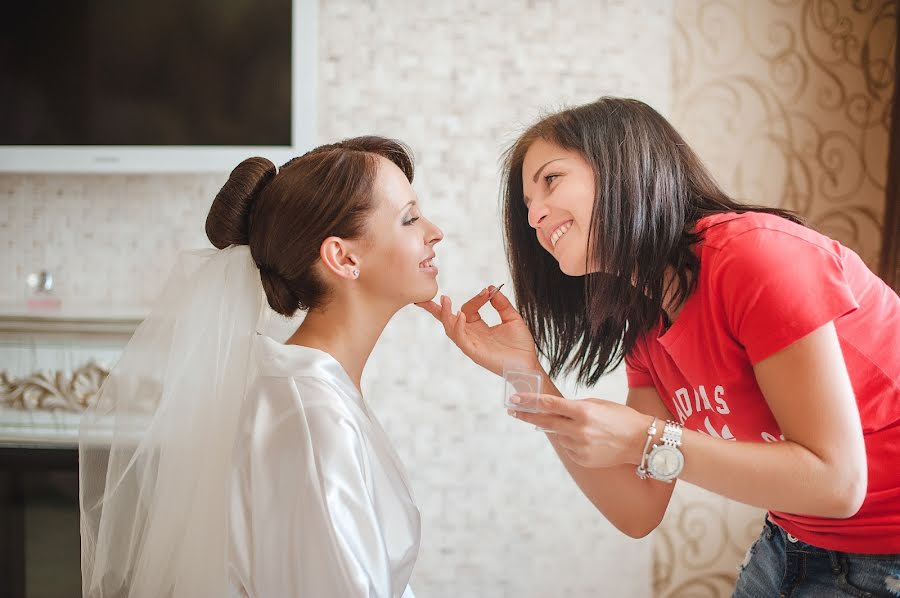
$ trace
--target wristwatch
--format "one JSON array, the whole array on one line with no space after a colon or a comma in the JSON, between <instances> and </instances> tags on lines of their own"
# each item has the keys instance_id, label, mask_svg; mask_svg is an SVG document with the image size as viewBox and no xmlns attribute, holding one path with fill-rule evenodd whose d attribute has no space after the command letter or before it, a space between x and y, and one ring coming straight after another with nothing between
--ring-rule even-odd
<instances>
[{"instance_id":1,"label":"wristwatch","mask_svg":"<svg viewBox=\"0 0 900 598\"><path fill-rule=\"evenodd\" d=\"M661 444L654 445L647 459L647 472L651 478L669 483L680 475L684 465L684 457L680 449L683 427L675 422L667 421L664 426Z\"/></svg>"}]
</instances>

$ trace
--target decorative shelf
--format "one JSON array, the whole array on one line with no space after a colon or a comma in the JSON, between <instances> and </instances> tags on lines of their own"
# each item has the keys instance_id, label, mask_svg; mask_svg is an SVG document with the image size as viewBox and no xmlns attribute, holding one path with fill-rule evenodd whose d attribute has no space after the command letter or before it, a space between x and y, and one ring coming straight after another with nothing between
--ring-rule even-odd
<instances>
[{"instance_id":1,"label":"decorative shelf","mask_svg":"<svg viewBox=\"0 0 900 598\"><path fill-rule=\"evenodd\" d=\"M90 306L75 306L57 310L43 309L30 309L22 305L0 305L0 335L4 334L46 336L72 335L129 338L149 313L148 308L133 308Z\"/></svg>"}]
</instances>

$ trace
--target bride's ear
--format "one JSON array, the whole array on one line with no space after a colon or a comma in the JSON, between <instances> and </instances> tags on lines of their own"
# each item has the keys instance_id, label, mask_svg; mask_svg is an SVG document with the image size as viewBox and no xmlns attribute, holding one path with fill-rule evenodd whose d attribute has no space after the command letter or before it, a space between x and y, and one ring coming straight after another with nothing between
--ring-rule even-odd
<instances>
[{"instance_id":1,"label":"bride's ear","mask_svg":"<svg viewBox=\"0 0 900 598\"><path fill-rule=\"evenodd\" d=\"M339 237L332 236L325 239L320 246L320 259L324 268L339 277L349 279L356 279L359 275L359 265L358 258L351 243Z\"/></svg>"}]
</instances>

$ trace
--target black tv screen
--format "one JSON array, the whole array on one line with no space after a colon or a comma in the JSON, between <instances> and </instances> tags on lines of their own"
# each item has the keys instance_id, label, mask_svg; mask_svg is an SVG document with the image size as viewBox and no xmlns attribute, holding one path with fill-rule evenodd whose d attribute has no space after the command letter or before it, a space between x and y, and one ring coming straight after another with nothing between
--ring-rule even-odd
<instances>
[{"instance_id":1,"label":"black tv screen","mask_svg":"<svg viewBox=\"0 0 900 598\"><path fill-rule=\"evenodd\" d=\"M0 146L291 146L292 58L292 0L28 0L4 3L0 35Z\"/></svg>"}]
</instances>

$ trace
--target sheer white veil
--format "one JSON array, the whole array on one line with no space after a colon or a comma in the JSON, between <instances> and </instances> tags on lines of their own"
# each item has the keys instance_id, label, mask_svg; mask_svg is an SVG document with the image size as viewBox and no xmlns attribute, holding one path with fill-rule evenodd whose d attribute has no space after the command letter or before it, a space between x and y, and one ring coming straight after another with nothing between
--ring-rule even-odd
<instances>
[{"instance_id":1,"label":"sheer white veil","mask_svg":"<svg viewBox=\"0 0 900 598\"><path fill-rule=\"evenodd\" d=\"M246 245L217 250L193 251L182 253L155 308L137 330L100 391L95 405L85 413L81 426L79 449L83 592L85 597L176 598L228 595L227 551L229 484L238 421L246 389L254 374L252 354L253 339L264 307L259 272Z\"/></svg>"}]
</instances>

